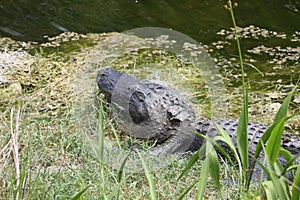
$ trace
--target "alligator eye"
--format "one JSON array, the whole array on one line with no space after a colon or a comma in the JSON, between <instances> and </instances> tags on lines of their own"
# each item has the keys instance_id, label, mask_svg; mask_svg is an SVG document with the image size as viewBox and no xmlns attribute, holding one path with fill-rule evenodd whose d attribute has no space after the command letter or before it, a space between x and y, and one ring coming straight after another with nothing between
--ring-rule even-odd
<instances>
[{"instance_id":1,"label":"alligator eye","mask_svg":"<svg viewBox=\"0 0 300 200\"><path fill-rule=\"evenodd\" d=\"M100 77L103 78L107 76L106 74L101 74Z\"/></svg>"}]
</instances>

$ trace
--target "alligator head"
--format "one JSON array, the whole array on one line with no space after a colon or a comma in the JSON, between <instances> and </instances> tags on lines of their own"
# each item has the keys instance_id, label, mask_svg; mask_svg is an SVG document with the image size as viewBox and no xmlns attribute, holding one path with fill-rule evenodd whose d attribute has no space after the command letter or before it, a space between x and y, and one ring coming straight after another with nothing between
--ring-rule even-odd
<instances>
[{"instance_id":1,"label":"alligator head","mask_svg":"<svg viewBox=\"0 0 300 200\"><path fill-rule=\"evenodd\" d=\"M111 68L104 68L99 71L97 77L97 83L100 90L105 96L107 101L110 102L111 100L111 96L116 85L119 80L123 74L123 73L118 71Z\"/></svg>"}]
</instances>

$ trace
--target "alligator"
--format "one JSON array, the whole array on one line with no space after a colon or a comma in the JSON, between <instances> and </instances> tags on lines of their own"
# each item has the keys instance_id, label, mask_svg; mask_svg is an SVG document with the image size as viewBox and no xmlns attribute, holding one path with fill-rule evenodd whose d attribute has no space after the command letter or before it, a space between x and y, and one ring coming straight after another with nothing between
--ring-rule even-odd
<instances>
[{"instance_id":1,"label":"alligator","mask_svg":"<svg viewBox=\"0 0 300 200\"><path fill-rule=\"evenodd\" d=\"M174 89L152 81L146 80L140 80L128 74L109 68L103 68L98 73L97 78L97 82L100 92L104 94L106 101L110 103L115 110L120 119L118 123L121 130L139 139L156 139L158 145L150 149L150 153L156 155L160 155L180 153L198 150L204 143L204 139L196 134L195 131L211 137L218 135L218 132L212 120L208 118L197 118L194 110L190 104ZM268 126L254 122L248 122L249 155L253 155L255 151L255 147L262 135L268 128ZM297 137L285 132L282 138L282 146L294 155L300 152L300 143ZM238 124L237 120L223 119L214 119L223 129L227 131L236 147L237 147L236 136L236 132ZM220 144L226 150L227 146Z\"/></svg>"}]
</instances>

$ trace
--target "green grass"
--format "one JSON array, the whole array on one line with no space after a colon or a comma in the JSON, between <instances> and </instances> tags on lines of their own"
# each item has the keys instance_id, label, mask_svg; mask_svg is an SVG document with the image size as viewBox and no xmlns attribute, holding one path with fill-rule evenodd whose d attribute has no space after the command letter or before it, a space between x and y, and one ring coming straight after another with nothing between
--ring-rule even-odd
<instances>
[{"instance_id":1,"label":"green grass","mask_svg":"<svg viewBox=\"0 0 300 200\"><path fill-rule=\"evenodd\" d=\"M246 147L247 101L247 92L244 93L243 110L240 116L239 131L239 148L235 149L228 135L219 126L220 136L211 139L196 153L188 157L174 159L168 164L151 171L153 166L149 166L148 157L142 153L138 154L141 172L131 171L127 168L134 153L127 154L119 161L119 167L112 167L110 162L106 162L104 147L107 138L114 142L115 146L127 146L131 144L143 145L142 149L147 149L151 144L134 139L119 132L115 126L113 121L100 103L92 98L86 103L78 106L88 107L86 111L90 116L80 113L74 114L78 105L72 96L73 84L86 56L92 51L91 47L104 38L95 35L83 39L90 42L83 47L76 46L76 42L72 42L71 47L66 44L59 49L53 48L39 48L31 51L33 62L29 71L18 70L12 74L12 78L16 78L16 83L22 87L22 93L14 92L13 87L6 91L1 88L0 109L0 197L6 199L198 199L246 199L263 198L264 194L271 199L277 197L284 199L299 199L300 167L293 165L293 157L278 147L279 136L282 132L284 122L287 118L287 107L291 100L292 92L287 98L275 118L274 123L262 139L262 143L267 143L266 149L258 146L257 151L265 151L267 162L265 169L276 173L279 177L269 172L269 180L260 184L250 183L247 179L247 173L244 169L248 168ZM214 146L219 139L226 142L234 152L238 167L218 158ZM158 69L169 61L171 66L180 62L169 53L161 53L155 62ZM94 143L90 143L85 134L80 131L88 126L89 130L95 130L98 135L98 149L91 149ZM276 161L279 153L285 154L290 160L289 168L282 167ZM295 167L294 182L288 186L284 178L286 171ZM83 83L93 88L95 72L86 72L91 78L84 79ZM182 68L178 67L190 80L195 72L186 66ZM135 59L133 65L146 59L147 51L141 51L140 57ZM116 65L127 64L130 55L113 63ZM236 107L241 104L243 100L237 99ZM204 160L199 160L203 153L207 154ZM85 90L83 94L89 97L89 90ZM164 73L168 74L176 72L166 70ZM79 98L84 100L84 96L80 92ZM191 87L197 88L193 81ZM202 81L199 77L194 82ZM68 54L61 53L67 49ZM173 57L168 61L167 56ZM93 91L90 95L97 95ZM81 114L87 118L80 118Z\"/></svg>"},{"instance_id":2,"label":"green grass","mask_svg":"<svg viewBox=\"0 0 300 200\"><path fill-rule=\"evenodd\" d=\"M155 196L154 187L160 199L169 199L180 196L186 189L188 184L197 180L199 176L199 172L202 167L202 162L197 162L191 169L191 171L178 181L178 177L185 166L187 161L186 158L176 160L169 166L154 172L147 171L148 178L142 173L132 173L125 171L121 173L122 169L113 169L100 162L90 150L88 146L82 143L86 140L82 135L77 133L75 121L69 113L58 118L44 119L37 119L23 113L21 116L14 116L13 121L20 120L18 141L21 148L19 155L20 163L20 184L17 183L14 163L12 157L6 158L6 162L1 167L2 172L0 176L2 185L0 191L2 197L11 198L16 198L18 193L19 199L86 199L100 199L116 197L120 199L147 199ZM225 164L221 166L221 186L226 195L234 197L236 190L236 186L228 186L223 180L231 179L233 168ZM207 192L206 196L213 198L219 196L214 185L208 182ZM2 147L10 137L10 133L2 129L0 134L6 136L7 140L1 140ZM196 191L192 191L186 194L188 199L193 199L196 195ZM256 190L248 196L255 196ZM5 152L11 150L2 148ZM147 180L152 180L149 184ZM11 123L8 119L7 123ZM9 127L5 130L9 131Z\"/></svg>"}]
</instances>

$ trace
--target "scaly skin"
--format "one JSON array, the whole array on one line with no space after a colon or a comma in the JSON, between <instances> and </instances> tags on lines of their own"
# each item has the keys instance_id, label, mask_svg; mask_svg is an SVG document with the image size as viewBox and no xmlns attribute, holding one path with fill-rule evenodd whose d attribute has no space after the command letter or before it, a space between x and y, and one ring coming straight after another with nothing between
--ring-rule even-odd
<instances>
[{"instance_id":1,"label":"scaly skin","mask_svg":"<svg viewBox=\"0 0 300 200\"><path fill-rule=\"evenodd\" d=\"M248 136L249 144L248 151L250 155L253 155L255 151L255 148L259 141L261 137L265 132L268 128L268 126L254 122L249 122L248 125ZM206 118L197 119L194 125L196 131L199 132L203 134L208 134L209 136L213 136L218 135L218 133L216 129L211 120L211 119ZM293 136L286 132L284 132L282 139L282 144L283 148L290 151L293 155L295 155L300 152L300 144L299 140L300 139L295 136ZM216 119L215 120L230 136L235 146L236 147L237 147L236 136L236 132L238 124L238 120L232 120L228 119L224 120ZM191 145L191 149L194 150L198 149L201 147L196 143L195 143ZM221 145L222 147L226 149L225 145Z\"/></svg>"},{"instance_id":2,"label":"scaly skin","mask_svg":"<svg viewBox=\"0 0 300 200\"><path fill-rule=\"evenodd\" d=\"M157 155L177 153L182 153L188 151L194 151L200 148L203 143L203 139L196 135L194 131L211 136L219 135L213 124L211 119L205 118L196 119L194 111L187 101L174 89L150 81L144 80L140 81L134 77L109 68L106 68L99 71L97 79L98 86L101 92L105 94L107 100L113 104L117 104L117 108L128 104L129 113L124 117L126 126L120 126L121 130L141 139L154 139L158 140L158 146L153 148L150 153ZM268 127L262 124L249 122L248 126L249 154L254 155L255 147L262 135ZM300 152L300 143L298 138L290 135L285 132L282 141L282 146L294 155ZM233 120L222 120L216 119L215 121L228 132L237 148L236 137L237 121ZM219 144L226 149L226 146ZM123 112L121 108L119 112ZM123 104L123 101L128 101Z\"/></svg>"}]
</instances>

